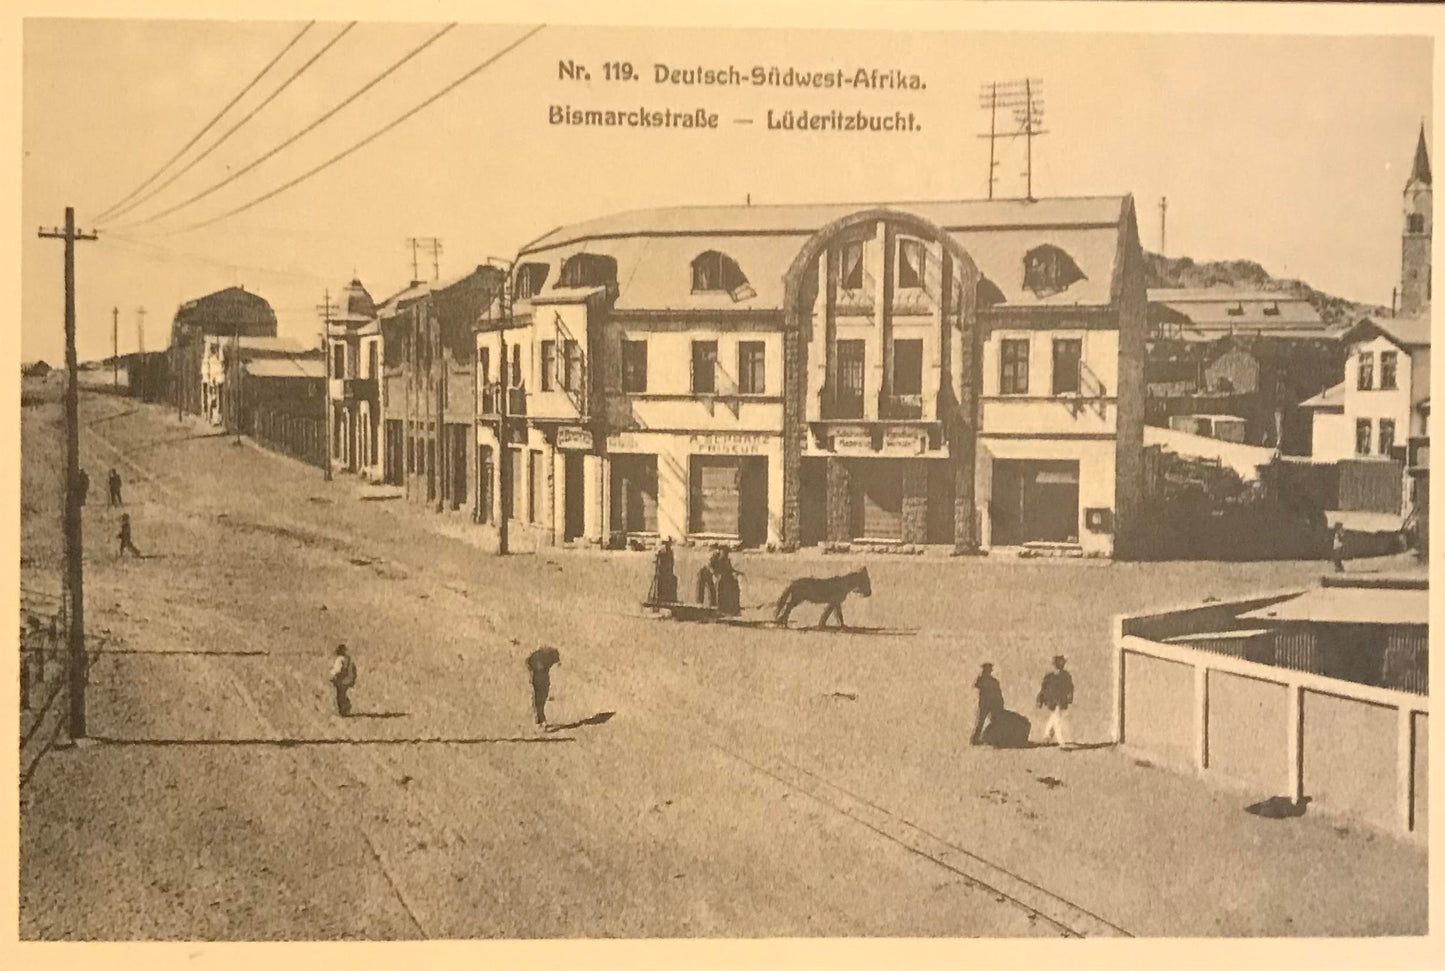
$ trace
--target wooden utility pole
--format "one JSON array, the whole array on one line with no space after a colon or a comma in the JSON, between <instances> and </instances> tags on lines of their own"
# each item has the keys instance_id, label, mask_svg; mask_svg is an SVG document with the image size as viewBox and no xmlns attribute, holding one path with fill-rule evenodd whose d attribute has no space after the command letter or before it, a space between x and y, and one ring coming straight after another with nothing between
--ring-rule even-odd
<instances>
[{"instance_id":1,"label":"wooden utility pole","mask_svg":"<svg viewBox=\"0 0 1445 971\"><path fill-rule=\"evenodd\" d=\"M118 366L119 366L118 343L118 307L113 307L112 311L113 323L113 385L116 390L119 389Z\"/></svg>"},{"instance_id":2,"label":"wooden utility pole","mask_svg":"<svg viewBox=\"0 0 1445 971\"><path fill-rule=\"evenodd\" d=\"M83 612L83 545L80 485L78 395L78 371L76 345L74 247L76 240L96 240L96 233L82 233L75 228L74 207L66 207L64 229L39 229L40 238L64 239L65 326L67 383L65 402L66 432L66 477L64 531L69 618L68 634L69 654L69 733L72 740L86 736L86 706L85 695L87 660L85 646Z\"/></svg>"},{"instance_id":3,"label":"wooden utility pole","mask_svg":"<svg viewBox=\"0 0 1445 971\"><path fill-rule=\"evenodd\" d=\"M332 480L331 452L332 448L331 364L332 357L331 334L333 313L337 308L330 300L328 287L324 294L324 302L316 308L322 317L324 326L322 345L325 369L325 378L323 388L323 429L322 442L325 459L324 464L324 478L327 482Z\"/></svg>"},{"instance_id":4,"label":"wooden utility pole","mask_svg":"<svg viewBox=\"0 0 1445 971\"><path fill-rule=\"evenodd\" d=\"M498 423L498 435L499 518L498 555L509 554L509 521L512 510L512 494L516 484L512 480L513 467L510 456L508 420L511 376L509 367L506 328L508 314L505 296L502 300L502 327L499 331L500 341Z\"/></svg>"},{"instance_id":5,"label":"wooden utility pole","mask_svg":"<svg viewBox=\"0 0 1445 971\"><path fill-rule=\"evenodd\" d=\"M1161 197L1159 205L1160 213L1160 255L1167 255L1166 233L1167 225L1167 210L1168 208L1167 197Z\"/></svg>"}]
</instances>

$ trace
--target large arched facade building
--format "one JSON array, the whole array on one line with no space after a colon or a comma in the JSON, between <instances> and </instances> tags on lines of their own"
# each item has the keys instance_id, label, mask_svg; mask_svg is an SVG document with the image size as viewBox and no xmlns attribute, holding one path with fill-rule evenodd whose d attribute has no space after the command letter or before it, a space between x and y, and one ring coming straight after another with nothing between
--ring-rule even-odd
<instances>
[{"instance_id":1,"label":"large arched facade building","mask_svg":"<svg viewBox=\"0 0 1445 971\"><path fill-rule=\"evenodd\" d=\"M479 337L480 449L497 484L478 516L492 522L501 513L501 477L512 478L510 518L542 543L645 541L666 536L788 548L822 543L947 545L959 550L1039 544L1106 555L1126 553L1140 486L1146 290L1132 199L1116 197L1020 201L938 202L860 206L694 207L627 213L556 230L522 249L513 271L510 323L484 327ZM508 387L510 455L499 457L497 404Z\"/></svg>"}]
</instances>

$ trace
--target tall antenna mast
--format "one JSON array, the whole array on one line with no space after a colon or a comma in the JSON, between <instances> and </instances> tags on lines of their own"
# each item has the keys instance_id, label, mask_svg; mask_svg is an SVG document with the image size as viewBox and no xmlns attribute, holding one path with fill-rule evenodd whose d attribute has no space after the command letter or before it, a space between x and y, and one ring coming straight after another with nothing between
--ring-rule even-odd
<instances>
[{"instance_id":1,"label":"tall antenna mast","mask_svg":"<svg viewBox=\"0 0 1445 971\"><path fill-rule=\"evenodd\" d=\"M989 169L988 198L992 199L997 165L996 143L1001 138L1013 139L1023 135L1026 141L1025 198L1032 201L1032 137L1048 133L1042 128L1043 120L1042 79L1028 78L1021 80L987 83L980 88L980 107L990 111L990 128L988 133L976 137L989 139ZM1012 109L1017 127L1014 131L999 131L997 125L997 112L999 108Z\"/></svg>"},{"instance_id":2,"label":"tall antenna mast","mask_svg":"<svg viewBox=\"0 0 1445 971\"><path fill-rule=\"evenodd\" d=\"M1161 197L1159 205L1160 213L1160 255L1165 255L1167 251L1166 245L1167 211L1168 206L1167 197Z\"/></svg>"},{"instance_id":3,"label":"tall antenna mast","mask_svg":"<svg viewBox=\"0 0 1445 971\"><path fill-rule=\"evenodd\" d=\"M419 277L419 250L427 249L431 250L434 274L433 280L439 280L439 258L442 248L440 239L435 237L406 238L406 244L411 248L413 273L411 279L413 283L422 282Z\"/></svg>"}]
</instances>

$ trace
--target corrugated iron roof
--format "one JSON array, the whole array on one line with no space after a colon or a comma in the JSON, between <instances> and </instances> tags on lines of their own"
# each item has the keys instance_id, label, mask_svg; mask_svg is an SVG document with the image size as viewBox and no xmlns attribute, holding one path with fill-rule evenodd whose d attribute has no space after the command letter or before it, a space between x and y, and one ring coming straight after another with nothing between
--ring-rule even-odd
<instances>
[{"instance_id":1,"label":"corrugated iron roof","mask_svg":"<svg viewBox=\"0 0 1445 971\"><path fill-rule=\"evenodd\" d=\"M247 374L254 377L273 378L300 378L321 380L325 378L325 361L313 358L302 358L283 357L260 359L246 362L244 366Z\"/></svg>"},{"instance_id":2,"label":"corrugated iron roof","mask_svg":"<svg viewBox=\"0 0 1445 971\"><path fill-rule=\"evenodd\" d=\"M1428 625L1429 594L1427 589L1379 589L1336 587L1322 587L1307 591L1294 598L1239 615L1241 619L1285 621L1301 621L1325 623Z\"/></svg>"},{"instance_id":3,"label":"corrugated iron roof","mask_svg":"<svg viewBox=\"0 0 1445 971\"><path fill-rule=\"evenodd\" d=\"M1343 408L1345 393L1345 384L1341 382L1302 402L1299 407L1304 408Z\"/></svg>"},{"instance_id":4,"label":"corrugated iron roof","mask_svg":"<svg viewBox=\"0 0 1445 971\"><path fill-rule=\"evenodd\" d=\"M783 307L783 276L809 238L829 224L854 213L876 208L916 215L948 231L973 258L982 274L998 287L1010 306L1103 306L1111 303L1127 197L1043 200L772 206L684 207L622 213L558 229L522 249L517 262L550 264L544 295L554 293L563 262L580 253L610 256L617 264L617 311L680 310L778 311ZM1024 254L1045 243L1061 248L1074 260L1085 277L1061 292L1039 295L1023 287ZM736 261L752 288L738 299L726 291L693 292L690 265L694 258L710 249L720 251Z\"/></svg>"}]
</instances>

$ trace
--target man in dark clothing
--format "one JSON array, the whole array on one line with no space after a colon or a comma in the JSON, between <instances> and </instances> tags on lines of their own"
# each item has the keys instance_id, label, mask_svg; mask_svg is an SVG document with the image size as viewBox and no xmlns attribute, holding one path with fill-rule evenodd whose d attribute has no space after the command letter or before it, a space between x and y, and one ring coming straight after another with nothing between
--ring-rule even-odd
<instances>
[{"instance_id":1,"label":"man in dark clothing","mask_svg":"<svg viewBox=\"0 0 1445 971\"><path fill-rule=\"evenodd\" d=\"M128 514L122 514L118 536L119 542L118 558L122 557L128 551L138 558L143 558L141 553L133 544L130 518Z\"/></svg>"},{"instance_id":2,"label":"man in dark clothing","mask_svg":"<svg viewBox=\"0 0 1445 971\"><path fill-rule=\"evenodd\" d=\"M1043 678L1037 701L1038 706L1049 710L1050 714L1045 726L1042 741L1046 743L1052 736L1060 749L1069 747L1067 719L1067 711L1073 701L1074 687L1070 673L1065 670L1065 657L1056 655L1053 660L1054 670L1047 672Z\"/></svg>"},{"instance_id":3,"label":"man in dark clothing","mask_svg":"<svg viewBox=\"0 0 1445 971\"><path fill-rule=\"evenodd\" d=\"M342 717L349 717L352 709L349 692L355 685L358 678L356 665L348 652L346 645L342 644L336 648L334 661L328 677L334 688L337 713Z\"/></svg>"},{"instance_id":4,"label":"man in dark clothing","mask_svg":"<svg viewBox=\"0 0 1445 971\"><path fill-rule=\"evenodd\" d=\"M526 663L530 676L533 695L533 707L536 725L546 727L545 705L550 691L550 670L553 665L560 665L560 656L558 651L551 647L541 647L527 657Z\"/></svg>"},{"instance_id":5,"label":"man in dark clothing","mask_svg":"<svg viewBox=\"0 0 1445 971\"><path fill-rule=\"evenodd\" d=\"M982 743L984 731L1005 709L1000 683L992 676L993 664L984 662L981 667L981 673L975 681L975 687L978 692L978 700L976 720L971 739L971 744L978 745Z\"/></svg>"},{"instance_id":6,"label":"man in dark clothing","mask_svg":"<svg viewBox=\"0 0 1445 971\"><path fill-rule=\"evenodd\" d=\"M677 601L677 582L674 570L674 556L671 538L665 538L654 556L654 577L649 597L650 601L656 603L672 603Z\"/></svg>"},{"instance_id":7,"label":"man in dark clothing","mask_svg":"<svg viewBox=\"0 0 1445 971\"><path fill-rule=\"evenodd\" d=\"M123 505L122 498L122 484L120 475L116 469L110 468L108 476L108 503L111 507Z\"/></svg>"}]
</instances>

